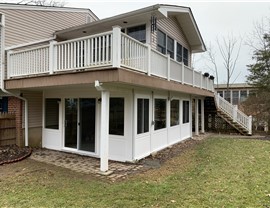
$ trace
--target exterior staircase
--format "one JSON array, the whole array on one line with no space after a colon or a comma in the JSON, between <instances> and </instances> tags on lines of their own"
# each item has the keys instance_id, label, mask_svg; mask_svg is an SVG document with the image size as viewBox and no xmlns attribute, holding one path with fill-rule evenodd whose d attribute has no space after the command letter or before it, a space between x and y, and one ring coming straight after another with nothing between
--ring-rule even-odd
<instances>
[{"instance_id":1,"label":"exterior staircase","mask_svg":"<svg viewBox=\"0 0 270 208\"><path fill-rule=\"evenodd\" d=\"M241 111L239 110L237 105L233 105L226 100L222 97L219 94L215 93L215 103L217 115L222 118L229 124L234 128L240 133L243 135L252 135L252 116L248 116Z\"/></svg>"}]
</instances>

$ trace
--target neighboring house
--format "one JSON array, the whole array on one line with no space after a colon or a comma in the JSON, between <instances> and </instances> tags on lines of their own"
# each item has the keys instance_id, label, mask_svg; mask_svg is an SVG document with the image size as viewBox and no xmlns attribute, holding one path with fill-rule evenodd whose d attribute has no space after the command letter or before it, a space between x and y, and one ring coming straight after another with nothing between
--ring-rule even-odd
<instances>
[{"instance_id":1,"label":"neighboring house","mask_svg":"<svg viewBox=\"0 0 270 208\"><path fill-rule=\"evenodd\" d=\"M5 50L17 50L19 46L24 47L24 46L29 47L32 45L40 45L49 43L50 40L54 39L54 34L55 30L59 30L99 20L91 10L87 9L69 8L40 6L9 4L4 4L0 3L0 50L1 54L0 57L1 69L5 68L7 63L6 60ZM0 112L4 112L15 113L17 118L17 127L21 128L22 122L21 116L22 114L22 100L1 91L0 92ZM31 128L30 140L34 140L34 138L40 138L37 140L41 140L42 117L34 119L30 118L29 120ZM29 99L35 101L35 106L33 109L37 111L42 111L42 96L38 93L32 93ZM3 78L6 78L6 71L1 70L0 79L1 88L3 88ZM21 145L23 140L19 138L23 135L21 131L17 131L17 144ZM30 55L28 61L35 59ZM16 91L15 94L20 95L20 91ZM31 143L35 146L41 142L36 143ZM31 103L29 108L32 108Z\"/></svg>"},{"instance_id":2,"label":"neighboring house","mask_svg":"<svg viewBox=\"0 0 270 208\"><path fill-rule=\"evenodd\" d=\"M192 103L194 99L195 123L195 135L199 135L199 129L204 134L204 99L210 97L213 101L214 93L213 80L199 72L191 68L191 54L205 51L204 43L190 8L178 6L162 5L155 5L145 8L97 21L56 31L51 41L41 41L34 44L27 44L6 48L7 67L2 66L3 77L2 82L2 90L14 94L23 101L24 109L22 113L25 145L41 143L46 148L97 157L101 159L101 171L108 171L108 159L119 161L135 161L183 140L192 137ZM201 116L199 120L199 108Z\"/></svg>"},{"instance_id":3,"label":"neighboring house","mask_svg":"<svg viewBox=\"0 0 270 208\"><path fill-rule=\"evenodd\" d=\"M229 86L229 90L227 90L227 84L219 84L217 88L217 85L215 85L215 91L220 94L220 96L224 97L227 101L234 105L238 105L242 102L246 100L249 95L255 93L256 91L256 90L253 86L249 85L246 83L236 83L234 84L230 84Z\"/></svg>"},{"instance_id":4,"label":"neighboring house","mask_svg":"<svg viewBox=\"0 0 270 208\"><path fill-rule=\"evenodd\" d=\"M256 95L256 91L257 91L256 87L249 85L246 83L238 83L234 84L230 84L229 90L227 90L227 85L225 84L219 84L218 87L215 84L215 91L218 93L233 105L238 105L241 110L245 111L245 110L241 104L242 102L246 101L249 96L252 95ZM268 131L268 124L265 118L260 118L263 116L256 114L258 113L256 109L257 108L252 108L247 110L253 115L253 125L255 130L260 131ZM264 114L266 117L268 116Z\"/></svg>"}]
</instances>

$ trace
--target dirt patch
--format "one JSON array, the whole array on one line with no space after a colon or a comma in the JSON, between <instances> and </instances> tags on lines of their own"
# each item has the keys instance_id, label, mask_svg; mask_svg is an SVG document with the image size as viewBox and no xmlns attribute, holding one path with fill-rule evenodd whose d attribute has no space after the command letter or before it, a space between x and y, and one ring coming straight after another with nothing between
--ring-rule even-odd
<instances>
[{"instance_id":1,"label":"dirt patch","mask_svg":"<svg viewBox=\"0 0 270 208\"><path fill-rule=\"evenodd\" d=\"M177 156L178 156L187 150L201 142L201 140L187 139L182 142L175 144L165 149L151 155L143 159L138 163L140 163L149 168L160 168L161 165L171 159Z\"/></svg>"},{"instance_id":2,"label":"dirt patch","mask_svg":"<svg viewBox=\"0 0 270 208\"><path fill-rule=\"evenodd\" d=\"M0 146L0 165L1 165L5 164L19 161L29 156L31 153L32 152L31 148L27 147L23 147L21 148L16 145L7 145L3 146Z\"/></svg>"}]
</instances>

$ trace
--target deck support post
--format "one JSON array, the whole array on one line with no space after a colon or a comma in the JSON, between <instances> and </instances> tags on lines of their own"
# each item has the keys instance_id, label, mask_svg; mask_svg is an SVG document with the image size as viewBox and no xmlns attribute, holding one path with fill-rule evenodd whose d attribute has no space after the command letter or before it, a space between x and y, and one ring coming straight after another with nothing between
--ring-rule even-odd
<instances>
[{"instance_id":1,"label":"deck support post","mask_svg":"<svg viewBox=\"0 0 270 208\"><path fill-rule=\"evenodd\" d=\"M198 98L195 98L195 136L198 136L199 134L199 120L198 111L198 107L199 101L198 103Z\"/></svg>"},{"instance_id":2,"label":"deck support post","mask_svg":"<svg viewBox=\"0 0 270 208\"><path fill-rule=\"evenodd\" d=\"M104 172L108 171L108 167L109 143L109 99L110 95L109 91L101 91L101 115L100 130L101 128L100 135L100 171Z\"/></svg>"},{"instance_id":3,"label":"deck support post","mask_svg":"<svg viewBox=\"0 0 270 208\"><path fill-rule=\"evenodd\" d=\"M101 109L100 128L100 169L101 173L104 173L108 171L109 167L108 163L109 159L109 108L110 92L105 88L102 85L97 79L95 82L95 88L99 91L101 92Z\"/></svg>"},{"instance_id":4,"label":"deck support post","mask_svg":"<svg viewBox=\"0 0 270 208\"><path fill-rule=\"evenodd\" d=\"M201 133L203 133L204 135L205 131L205 124L204 109L204 99L201 99Z\"/></svg>"}]
</instances>

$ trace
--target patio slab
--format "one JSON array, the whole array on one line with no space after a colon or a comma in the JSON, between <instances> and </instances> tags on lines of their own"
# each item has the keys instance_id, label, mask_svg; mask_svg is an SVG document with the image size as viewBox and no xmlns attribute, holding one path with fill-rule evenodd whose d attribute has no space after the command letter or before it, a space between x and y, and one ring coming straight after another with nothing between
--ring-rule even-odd
<instances>
[{"instance_id":1,"label":"patio slab","mask_svg":"<svg viewBox=\"0 0 270 208\"><path fill-rule=\"evenodd\" d=\"M80 173L89 174L94 174L99 177L104 177L109 179L112 181L123 179L130 175L140 172L144 169L144 165L137 163L132 164L130 163L122 163L113 161L109 161L109 170L108 174L101 174L100 169L100 160L96 158L69 153L46 149L34 149L30 158L37 161L46 163L69 169Z\"/></svg>"}]
</instances>

